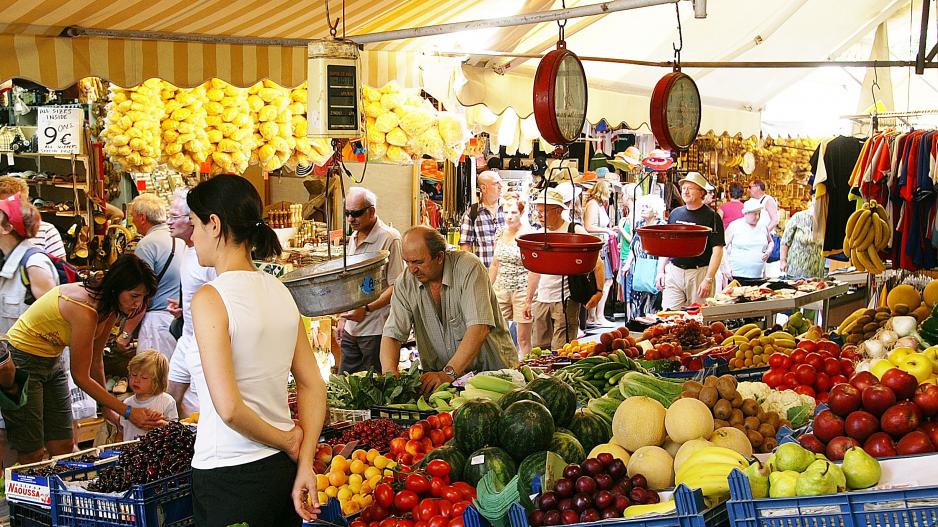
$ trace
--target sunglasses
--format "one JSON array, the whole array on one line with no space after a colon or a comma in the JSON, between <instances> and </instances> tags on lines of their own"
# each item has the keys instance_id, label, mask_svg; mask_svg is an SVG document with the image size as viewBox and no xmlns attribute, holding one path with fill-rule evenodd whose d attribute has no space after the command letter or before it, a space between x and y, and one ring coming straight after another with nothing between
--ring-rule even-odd
<instances>
[{"instance_id":1,"label":"sunglasses","mask_svg":"<svg viewBox=\"0 0 938 527\"><path fill-rule=\"evenodd\" d=\"M372 207L370 206L355 210L351 210L345 209L345 215L353 218L357 218L361 216L369 210Z\"/></svg>"}]
</instances>

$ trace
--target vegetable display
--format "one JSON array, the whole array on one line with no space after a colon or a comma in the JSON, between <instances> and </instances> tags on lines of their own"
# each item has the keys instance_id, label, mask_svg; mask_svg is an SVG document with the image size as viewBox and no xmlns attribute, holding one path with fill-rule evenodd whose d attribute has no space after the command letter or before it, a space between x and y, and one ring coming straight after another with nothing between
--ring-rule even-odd
<instances>
[{"instance_id":1,"label":"vegetable display","mask_svg":"<svg viewBox=\"0 0 938 527\"><path fill-rule=\"evenodd\" d=\"M417 400L421 386L420 377L421 373L416 362L412 367L398 375L390 374L379 374L370 369L366 372L362 372L351 374L347 373L331 376L327 387L329 404L338 408L357 410L363 410L378 406L383 406L400 403L412 403Z\"/></svg>"}]
</instances>

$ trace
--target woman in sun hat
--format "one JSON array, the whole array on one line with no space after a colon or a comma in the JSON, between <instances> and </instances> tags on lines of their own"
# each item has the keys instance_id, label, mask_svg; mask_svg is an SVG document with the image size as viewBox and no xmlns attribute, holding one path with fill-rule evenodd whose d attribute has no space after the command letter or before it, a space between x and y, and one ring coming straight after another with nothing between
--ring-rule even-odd
<instances>
[{"instance_id":1,"label":"woman in sun hat","mask_svg":"<svg viewBox=\"0 0 938 527\"><path fill-rule=\"evenodd\" d=\"M726 233L726 250L733 277L743 285L753 285L761 282L764 276L766 262L771 254L772 243L765 226L760 223L761 214L763 209L762 205L757 199L749 199L744 204L742 218L732 221Z\"/></svg>"}]
</instances>

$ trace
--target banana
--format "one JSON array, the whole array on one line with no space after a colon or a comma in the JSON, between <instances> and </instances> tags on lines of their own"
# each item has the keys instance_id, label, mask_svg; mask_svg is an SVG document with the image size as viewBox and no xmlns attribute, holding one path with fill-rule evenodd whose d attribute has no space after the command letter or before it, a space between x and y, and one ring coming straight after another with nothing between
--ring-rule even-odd
<instances>
[{"instance_id":1,"label":"banana","mask_svg":"<svg viewBox=\"0 0 938 527\"><path fill-rule=\"evenodd\" d=\"M867 270L866 266L859 260L858 253L856 249L851 250L850 261L857 269L858 271L862 272L866 272Z\"/></svg>"},{"instance_id":2,"label":"banana","mask_svg":"<svg viewBox=\"0 0 938 527\"><path fill-rule=\"evenodd\" d=\"M880 224L882 231L882 240L881 245L877 246L881 250L887 248L891 242L892 235L892 231L889 223L883 220Z\"/></svg>"},{"instance_id":3,"label":"banana","mask_svg":"<svg viewBox=\"0 0 938 527\"><path fill-rule=\"evenodd\" d=\"M699 464L690 468L686 468L682 465L678 475L675 476L675 486L683 482L691 487L691 483L700 481L714 476L721 477L725 479L734 468L743 468L736 464L724 464L701 465Z\"/></svg>"},{"instance_id":4,"label":"banana","mask_svg":"<svg viewBox=\"0 0 938 527\"><path fill-rule=\"evenodd\" d=\"M749 341L746 337L739 335L733 335L727 338L720 344L724 346L727 345L739 344L743 343L748 345Z\"/></svg>"},{"instance_id":5,"label":"banana","mask_svg":"<svg viewBox=\"0 0 938 527\"><path fill-rule=\"evenodd\" d=\"M857 238L859 240L855 244L851 242L851 247L856 249L859 251L864 251L873 243L877 230L872 221L868 221L867 226L864 232L858 233Z\"/></svg>"},{"instance_id":6,"label":"banana","mask_svg":"<svg viewBox=\"0 0 938 527\"><path fill-rule=\"evenodd\" d=\"M722 476L713 476L696 481L684 482L689 488L699 488L704 496L721 496L729 493L729 487L726 475Z\"/></svg>"},{"instance_id":7,"label":"banana","mask_svg":"<svg viewBox=\"0 0 938 527\"><path fill-rule=\"evenodd\" d=\"M847 234L844 238L842 246L843 253L849 255L852 247L851 246L851 235Z\"/></svg>"},{"instance_id":8,"label":"banana","mask_svg":"<svg viewBox=\"0 0 938 527\"><path fill-rule=\"evenodd\" d=\"M864 307L855 310L854 312L849 315L844 320L837 329L836 332L841 335L845 335L845 330L848 329L848 325L851 326L855 324L856 320L860 317L866 312L866 308Z\"/></svg>"},{"instance_id":9,"label":"banana","mask_svg":"<svg viewBox=\"0 0 938 527\"><path fill-rule=\"evenodd\" d=\"M793 340L785 339L776 339L773 347L779 348L790 349L794 349L797 343Z\"/></svg>"},{"instance_id":10,"label":"banana","mask_svg":"<svg viewBox=\"0 0 938 527\"><path fill-rule=\"evenodd\" d=\"M849 216L848 221L846 228L845 234L846 234L845 238L850 238L855 230L856 224L860 216L860 211L856 211Z\"/></svg>"},{"instance_id":11,"label":"banana","mask_svg":"<svg viewBox=\"0 0 938 527\"><path fill-rule=\"evenodd\" d=\"M627 518L641 516L647 514L664 514L675 510L675 502L672 498L671 500L661 502L653 504L631 505L626 508L623 513L623 517Z\"/></svg>"},{"instance_id":12,"label":"banana","mask_svg":"<svg viewBox=\"0 0 938 527\"><path fill-rule=\"evenodd\" d=\"M867 251L867 256L874 267L875 274L880 274L884 272L885 268L883 263L879 255L876 247L870 246Z\"/></svg>"},{"instance_id":13,"label":"banana","mask_svg":"<svg viewBox=\"0 0 938 527\"><path fill-rule=\"evenodd\" d=\"M889 223L889 219L888 215L886 211L882 205L873 201L873 207L874 205L873 211L881 220L888 224Z\"/></svg>"},{"instance_id":14,"label":"banana","mask_svg":"<svg viewBox=\"0 0 938 527\"><path fill-rule=\"evenodd\" d=\"M861 264L866 272L875 272L873 263L869 261L868 254L866 249L862 249L857 248L853 253L856 257L857 262Z\"/></svg>"},{"instance_id":15,"label":"banana","mask_svg":"<svg viewBox=\"0 0 938 527\"><path fill-rule=\"evenodd\" d=\"M753 329L758 329L757 325L753 323L749 323L737 329L733 334L737 336L741 336L745 334Z\"/></svg>"},{"instance_id":16,"label":"banana","mask_svg":"<svg viewBox=\"0 0 938 527\"><path fill-rule=\"evenodd\" d=\"M745 467L749 467L749 462L746 458L736 451L728 448L715 446L709 446L696 452L687 459L685 463L692 464L699 461L718 463L722 462L739 464Z\"/></svg>"},{"instance_id":17,"label":"banana","mask_svg":"<svg viewBox=\"0 0 938 527\"><path fill-rule=\"evenodd\" d=\"M751 342L752 340L761 336L762 332L761 328L756 327L743 335Z\"/></svg>"},{"instance_id":18,"label":"banana","mask_svg":"<svg viewBox=\"0 0 938 527\"><path fill-rule=\"evenodd\" d=\"M864 209L859 211L860 215L851 234L851 247L857 247L860 239L866 235L868 231L870 219L872 213L869 209Z\"/></svg>"}]
</instances>

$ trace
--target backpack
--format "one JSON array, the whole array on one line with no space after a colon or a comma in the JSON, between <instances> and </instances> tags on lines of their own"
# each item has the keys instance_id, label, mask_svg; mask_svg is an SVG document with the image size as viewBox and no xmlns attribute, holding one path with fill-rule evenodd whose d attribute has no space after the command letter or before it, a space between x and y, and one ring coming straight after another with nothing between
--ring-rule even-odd
<instances>
[{"instance_id":1,"label":"backpack","mask_svg":"<svg viewBox=\"0 0 938 527\"><path fill-rule=\"evenodd\" d=\"M82 280L76 267L61 258L49 254L37 247L30 247L25 252L20 261L19 269L21 280L26 289L25 304L30 305L36 300L32 293L26 268L26 264L31 257L36 254L41 253L47 256L56 270L59 284L73 283Z\"/></svg>"},{"instance_id":2,"label":"backpack","mask_svg":"<svg viewBox=\"0 0 938 527\"><path fill-rule=\"evenodd\" d=\"M594 270L588 273L581 275L568 275L566 278L570 293L570 299L580 304L586 304L599 290ZM569 223L568 232L573 233L577 224L573 222Z\"/></svg>"}]
</instances>

